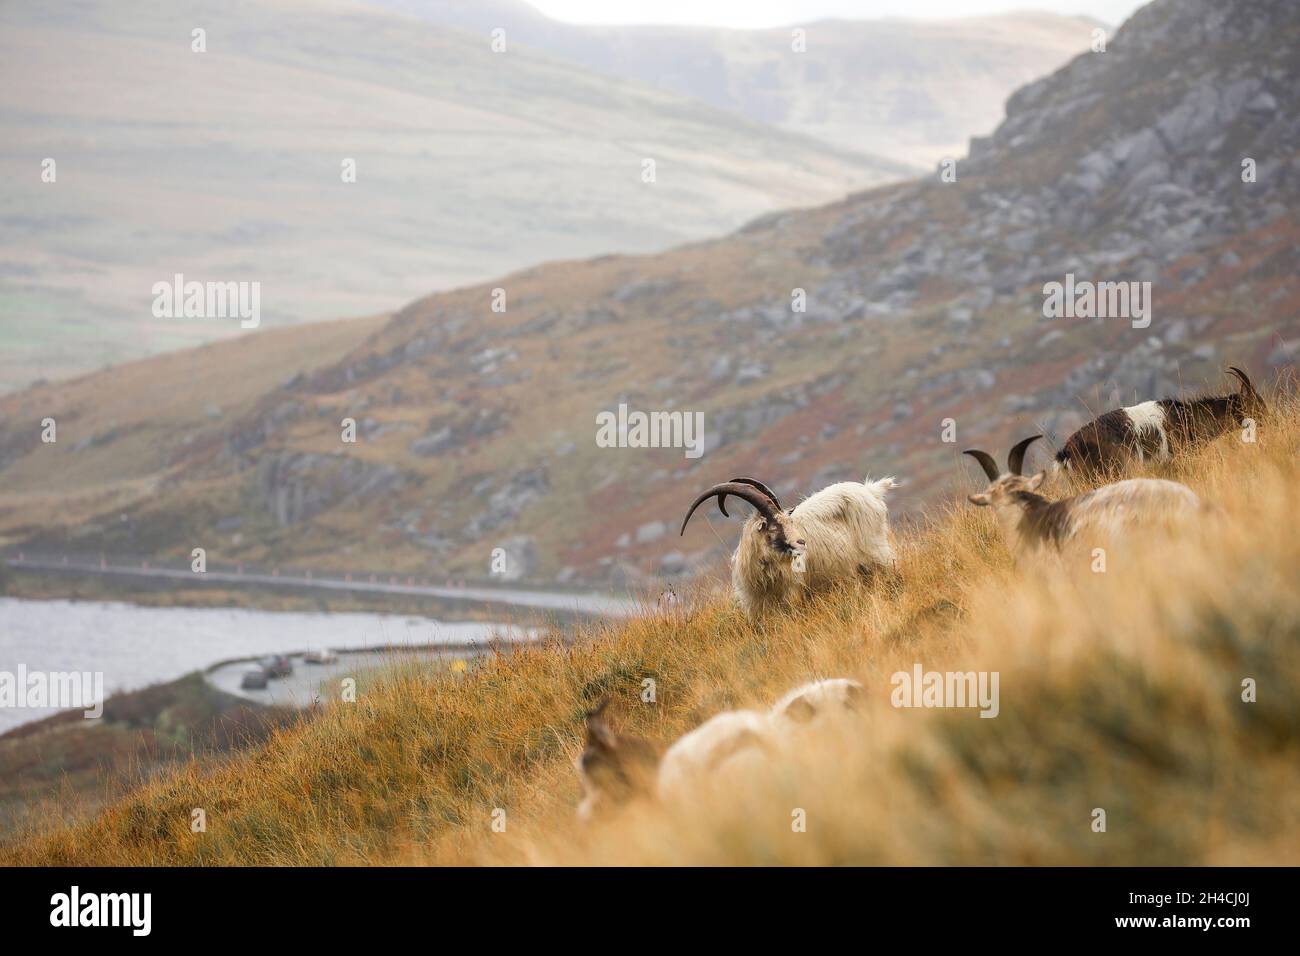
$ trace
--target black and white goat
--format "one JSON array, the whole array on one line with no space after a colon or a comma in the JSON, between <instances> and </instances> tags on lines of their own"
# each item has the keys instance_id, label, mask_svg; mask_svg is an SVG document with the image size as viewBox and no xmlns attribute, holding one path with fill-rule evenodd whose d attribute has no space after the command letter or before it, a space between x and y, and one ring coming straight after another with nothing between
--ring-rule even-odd
<instances>
[{"instance_id":1,"label":"black and white goat","mask_svg":"<svg viewBox=\"0 0 1300 956\"><path fill-rule=\"evenodd\" d=\"M1184 400L1166 399L1145 402L1107 412L1081 427L1070 436L1056 456L1058 466L1074 471L1101 474L1115 470L1132 461L1165 461L1200 442L1207 441L1243 425L1248 418L1257 422L1267 413L1266 404L1244 371L1234 366L1227 371L1239 382L1239 390L1231 395Z\"/></svg>"},{"instance_id":2,"label":"black and white goat","mask_svg":"<svg viewBox=\"0 0 1300 956\"><path fill-rule=\"evenodd\" d=\"M753 506L756 512L745 522L732 562L732 588L736 600L751 618L794 604L805 595L870 576L876 568L892 566L895 556L889 534L886 493L899 485L892 476L872 482L839 482L816 492L791 509L783 510L774 493L758 480L743 477L713 486L694 499L682 523L681 535L699 504L716 497L725 516L727 496L736 496Z\"/></svg>"},{"instance_id":3,"label":"black and white goat","mask_svg":"<svg viewBox=\"0 0 1300 956\"><path fill-rule=\"evenodd\" d=\"M994 459L988 453L973 448L964 452L978 461L990 482L985 492L968 496L973 505L992 507L1010 551L1019 563L1047 553L1064 551L1073 544L1091 546L1135 528L1177 521L1201 510L1201 504L1195 493L1184 484L1160 479L1130 479L1105 485L1092 491L1054 502L1036 493L1046 477L1044 471L1027 478L1021 474L1026 450L1041 434L1017 442L1009 454L1007 471L1000 472Z\"/></svg>"}]
</instances>

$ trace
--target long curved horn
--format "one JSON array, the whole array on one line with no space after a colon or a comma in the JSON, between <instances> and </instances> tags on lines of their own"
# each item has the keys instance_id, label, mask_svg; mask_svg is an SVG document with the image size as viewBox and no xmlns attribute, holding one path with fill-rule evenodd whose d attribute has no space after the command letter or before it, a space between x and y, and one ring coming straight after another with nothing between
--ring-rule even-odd
<instances>
[{"instance_id":1,"label":"long curved horn","mask_svg":"<svg viewBox=\"0 0 1300 956\"><path fill-rule=\"evenodd\" d=\"M985 452L977 449L967 449L963 453L972 457L979 463L990 481L996 481L1000 474L998 467L992 456Z\"/></svg>"},{"instance_id":2,"label":"long curved horn","mask_svg":"<svg viewBox=\"0 0 1300 956\"><path fill-rule=\"evenodd\" d=\"M718 497L720 510L722 511L726 496L733 495L740 498L753 506L770 523L777 523L777 514L771 500L751 485L737 482L727 482L714 485L697 497L691 505L683 521L679 535L683 535L690 518L699 505L713 497Z\"/></svg>"},{"instance_id":3,"label":"long curved horn","mask_svg":"<svg viewBox=\"0 0 1300 956\"><path fill-rule=\"evenodd\" d=\"M778 511L784 510L780 504L779 500L776 495L768 486L754 478L744 477L736 477L729 480L732 482L747 484L756 488L769 497ZM720 505L720 509L725 516L728 513Z\"/></svg>"},{"instance_id":4,"label":"long curved horn","mask_svg":"<svg viewBox=\"0 0 1300 956\"><path fill-rule=\"evenodd\" d=\"M1258 393L1252 383L1247 374L1241 369L1234 366L1228 368L1227 373L1238 379L1244 391L1245 391L1253 397L1258 397Z\"/></svg>"},{"instance_id":5,"label":"long curved horn","mask_svg":"<svg viewBox=\"0 0 1300 956\"><path fill-rule=\"evenodd\" d=\"M1022 440L1011 449L1008 456L1008 470L1012 475L1021 475L1026 451L1033 442L1043 437L1041 433Z\"/></svg>"}]
</instances>

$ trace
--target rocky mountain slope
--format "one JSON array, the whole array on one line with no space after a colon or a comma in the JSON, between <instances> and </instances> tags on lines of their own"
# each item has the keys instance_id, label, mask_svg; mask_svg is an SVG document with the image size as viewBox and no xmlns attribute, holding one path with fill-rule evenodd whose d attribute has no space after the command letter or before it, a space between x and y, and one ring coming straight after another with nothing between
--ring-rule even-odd
<instances>
[{"instance_id":1,"label":"rocky mountain slope","mask_svg":"<svg viewBox=\"0 0 1300 956\"><path fill-rule=\"evenodd\" d=\"M151 314L152 285L179 272L194 280L261 282L261 321L268 326L392 310L416 295L484 279L549 258L653 251L724 232L767 210L831 201L856 188L901 178L915 168L839 148L676 95L546 58L517 44L494 54L489 38L338 0L269 0L228 3L81 0L73 5L24 1L0 5L0 59L8 81L0 89L0 301L0 391L239 332L232 320L158 320ZM645 159L657 162L654 184L642 182ZM204 53L193 51L195 30L203 30ZM343 181L348 160L355 160L355 182ZM50 159L55 181L43 180Z\"/></svg>"},{"instance_id":2,"label":"rocky mountain slope","mask_svg":"<svg viewBox=\"0 0 1300 956\"><path fill-rule=\"evenodd\" d=\"M515 42L600 73L646 83L753 119L810 135L845 148L926 166L964 153L968 136L988 133L1001 120L1006 97L1020 86L1045 75L1090 46L1092 31L1102 25L1085 18L1024 11L1006 15L917 22L899 19L815 21L778 29L742 30L656 25L617 26L568 24L549 19L522 0L368 0L373 5L482 34L500 27ZM805 50L792 56L795 27L804 30Z\"/></svg>"},{"instance_id":3,"label":"rocky mountain slope","mask_svg":"<svg viewBox=\"0 0 1300 956\"><path fill-rule=\"evenodd\" d=\"M374 567L487 576L494 547L516 555L530 579L640 583L722 568L738 523L711 512L679 540L675 523L699 489L737 473L755 474L791 498L835 479L897 473L909 483L895 498L899 516L968 481L959 449L1000 446L1040 425L1059 438L1098 406L1214 382L1223 363L1246 365L1261 381L1292 368L1300 322L1297 199L1300 194L1300 21L1286 2L1159 0L1137 12L1101 54L1086 54L1010 98L1005 122L958 164L955 182L936 176L854 195L824 208L767 215L730 236L648 257L613 256L538 266L486 284L428 297L298 362L292 348L320 333L281 332L279 361L250 376L263 335L5 398L0 529L10 543L181 555L202 544L214 560L290 560L321 567ZM705 453L692 459L680 448L599 448L596 416L623 403L633 410L703 412ZM1044 318L1044 285L1071 274L1082 280L1151 282L1152 320ZM39 421L48 414L60 420L58 444L39 444ZM224 392L229 399L210 415L189 394ZM342 419L356 419L357 442L341 441ZM505 289L507 312L493 312L493 288ZM173 401L190 410L165 427Z\"/></svg>"}]
</instances>

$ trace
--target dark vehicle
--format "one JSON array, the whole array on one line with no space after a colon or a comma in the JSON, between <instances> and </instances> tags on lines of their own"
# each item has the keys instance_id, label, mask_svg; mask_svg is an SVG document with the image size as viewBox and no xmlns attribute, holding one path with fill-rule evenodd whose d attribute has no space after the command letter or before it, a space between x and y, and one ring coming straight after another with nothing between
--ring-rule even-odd
<instances>
[{"instance_id":1,"label":"dark vehicle","mask_svg":"<svg viewBox=\"0 0 1300 956\"><path fill-rule=\"evenodd\" d=\"M284 655L273 655L262 660L261 665L268 677L275 679L286 677L293 673L293 664L289 657Z\"/></svg>"},{"instance_id":2,"label":"dark vehicle","mask_svg":"<svg viewBox=\"0 0 1300 956\"><path fill-rule=\"evenodd\" d=\"M246 669L243 674L241 679L240 686L243 689L265 689L268 685L268 675L266 670L260 666Z\"/></svg>"}]
</instances>

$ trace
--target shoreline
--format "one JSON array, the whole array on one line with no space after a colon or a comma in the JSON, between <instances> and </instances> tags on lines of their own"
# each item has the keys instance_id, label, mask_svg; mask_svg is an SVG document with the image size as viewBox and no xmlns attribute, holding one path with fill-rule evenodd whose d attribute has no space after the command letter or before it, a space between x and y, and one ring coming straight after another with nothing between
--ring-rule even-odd
<instances>
[{"instance_id":1,"label":"shoreline","mask_svg":"<svg viewBox=\"0 0 1300 956\"><path fill-rule=\"evenodd\" d=\"M547 623L566 626L604 617L627 617L642 604L634 595L621 596L589 590L569 591L475 585L462 588L399 582L394 574L382 582L373 574L361 581L328 573L298 572L291 574L213 570L201 573L164 567L105 565L90 561L27 557L20 560L11 555L3 560L9 581L0 596L31 600L114 601L144 607L237 608L294 612L412 614L450 620L522 624L519 615L528 613L527 623Z\"/></svg>"}]
</instances>

